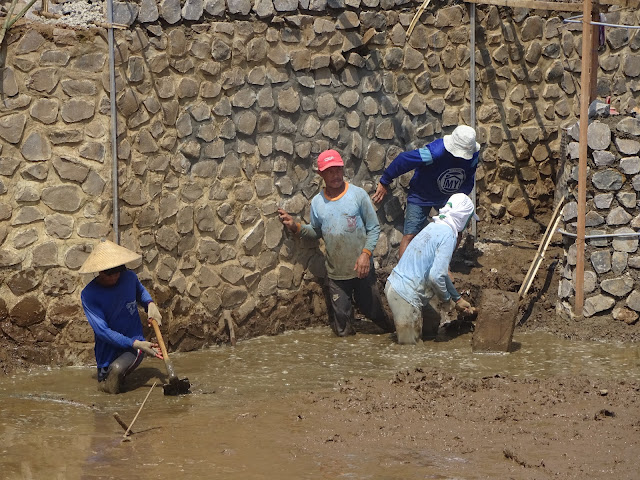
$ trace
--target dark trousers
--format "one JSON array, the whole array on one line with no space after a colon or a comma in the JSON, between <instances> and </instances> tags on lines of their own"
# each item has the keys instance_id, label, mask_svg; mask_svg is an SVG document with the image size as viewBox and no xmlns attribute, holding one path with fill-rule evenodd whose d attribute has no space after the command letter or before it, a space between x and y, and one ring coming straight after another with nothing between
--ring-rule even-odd
<instances>
[{"instance_id":1,"label":"dark trousers","mask_svg":"<svg viewBox=\"0 0 640 480\"><path fill-rule=\"evenodd\" d=\"M346 280L340 280L328 279L330 312L329 313L330 325L335 334L341 337L356 334L355 330L352 324L353 316L353 300L360 311L377 325L385 332L393 332L395 327L383 309L379 291L376 284L375 272L372 266L367 277L362 279L358 278Z\"/></svg>"},{"instance_id":2,"label":"dark trousers","mask_svg":"<svg viewBox=\"0 0 640 480\"><path fill-rule=\"evenodd\" d=\"M140 350L133 350L131 351L126 351L119 356L107 367L98 368L98 382L104 381L111 372L116 372L116 375L122 379L138 367L144 358L144 353Z\"/></svg>"}]
</instances>

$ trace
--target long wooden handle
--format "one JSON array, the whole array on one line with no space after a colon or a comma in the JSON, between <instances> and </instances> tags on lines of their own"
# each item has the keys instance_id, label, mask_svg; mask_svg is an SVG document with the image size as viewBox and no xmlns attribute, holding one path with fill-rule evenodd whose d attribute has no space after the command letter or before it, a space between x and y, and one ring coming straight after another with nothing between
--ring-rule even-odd
<instances>
[{"instance_id":1,"label":"long wooden handle","mask_svg":"<svg viewBox=\"0 0 640 480\"><path fill-rule=\"evenodd\" d=\"M149 318L149 322L150 322L153 328L164 359L168 361L168 353L164 342L158 325L156 320L152 318Z\"/></svg>"},{"instance_id":2,"label":"long wooden handle","mask_svg":"<svg viewBox=\"0 0 640 480\"><path fill-rule=\"evenodd\" d=\"M518 293L520 298L523 298L526 294L536 274L545 252L555 232L561 218L562 218L561 211L565 198L563 197L559 202L555 208L550 221L544 234L538 249L536 253Z\"/></svg>"},{"instance_id":3,"label":"long wooden handle","mask_svg":"<svg viewBox=\"0 0 640 480\"><path fill-rule=\"evenodd\" d=\"M163 357L170 379L177 378L171 361L170 361L167 350L165 345L158 325L155 319L149 317L149 321L153 328L160 347Z\"/></svg>"}]
</instances>

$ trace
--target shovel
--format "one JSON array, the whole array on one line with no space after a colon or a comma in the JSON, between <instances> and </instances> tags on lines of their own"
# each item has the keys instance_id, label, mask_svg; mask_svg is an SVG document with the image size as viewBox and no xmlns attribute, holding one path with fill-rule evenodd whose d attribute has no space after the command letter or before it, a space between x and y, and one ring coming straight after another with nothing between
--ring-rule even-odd
<instances>
[{"instance_id":1,"label":"shovel","mask_svg":"<svg viewBox=\"0 0 640 480\"><path fill-rule=\"evenodd\" d=\"M161 349L169 377L169 383L163 385L164 395L168 395L175 396L189 393L190 385L188 378L179 379L175 373L172 363L169 358L167 350L165 345L158 325L155 319L149 317L149 320L154 330L159 345Z\"/></svg>"},{"instance_id":2,"label":"shovel","mask_svg":"<svg viewBox=\"0 0 640 480\"><path fill-rule=\"evenodd\" d=\"M517 317L520 300L525 297L541 264L549 244L562 218L561 209L564 202L564 196L557 205L535 256L518 293L489 289L485 289L482 293L479 300L479 314L476 320L476 328L473 335L472 342L473 351L510 352L512 339Z\"/></svg>"}]
</instances>

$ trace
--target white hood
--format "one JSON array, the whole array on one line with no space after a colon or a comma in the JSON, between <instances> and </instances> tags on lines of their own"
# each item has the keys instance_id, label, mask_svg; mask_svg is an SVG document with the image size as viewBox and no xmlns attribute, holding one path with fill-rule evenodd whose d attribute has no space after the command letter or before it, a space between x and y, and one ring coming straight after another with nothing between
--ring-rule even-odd
<instances>
[{"instance_id":1,"label":"white hood","mask_svg":"<svg viewBox=\"0 0 640 480\"><path fill-rule=\"evenodd\" d=\"M474 212L474 205L470 198L466 195L458 192L450 197L444 207L440 209L437 216L432 217L435 223L443 223L449 226L453 230L456 235L465 229L471 217L479 221L478 217Z\"/></svg>"}]
</instances>

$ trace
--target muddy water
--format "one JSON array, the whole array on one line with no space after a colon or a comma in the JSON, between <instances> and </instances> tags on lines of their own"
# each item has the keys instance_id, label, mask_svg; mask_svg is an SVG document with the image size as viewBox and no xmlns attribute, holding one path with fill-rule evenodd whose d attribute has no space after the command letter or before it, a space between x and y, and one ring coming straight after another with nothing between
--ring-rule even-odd
<instances>
[{"instance_id":1,"label":"muddy water","mask_svg":"<svg viewBox=\"0 0 640 480\"><path fill-rule=\"evenodd\" d=\"M394 345L387 335L360 334L350 339L336 339L326 327L271 337L264 337L198 352L172 355L178 377L190 377L193 394L180 397L165 397L159 386L154 389L134 426L132 441L121 443L123 431L112 416L116 411L126 423L132 420L156 377L165 370L162 361L148 358L130 379L131 391L114 397L97 392L94 367L35 370L31 373L0 378L0 479L198 478L219 479L449 478L446 474L458 460L454 458L436 458L428 452L381 452L377 455L342 459L338 468L332 459L311 456L287 441L287 432L305 428L282 399L292 392L333 388L340 379L358 376L390 378L398 369L426 366L438 367L461 377L478 377L498 374L522 377L542 377L559 374L583 374L640 381L640 350L639 346L570 342L540 333L515 334L515 351L507 355L472 354L470 333L442 342L429 342L413 347ZM407 454L416 455L421 461L403 462Z\"/></svg>"}]
</instances>

